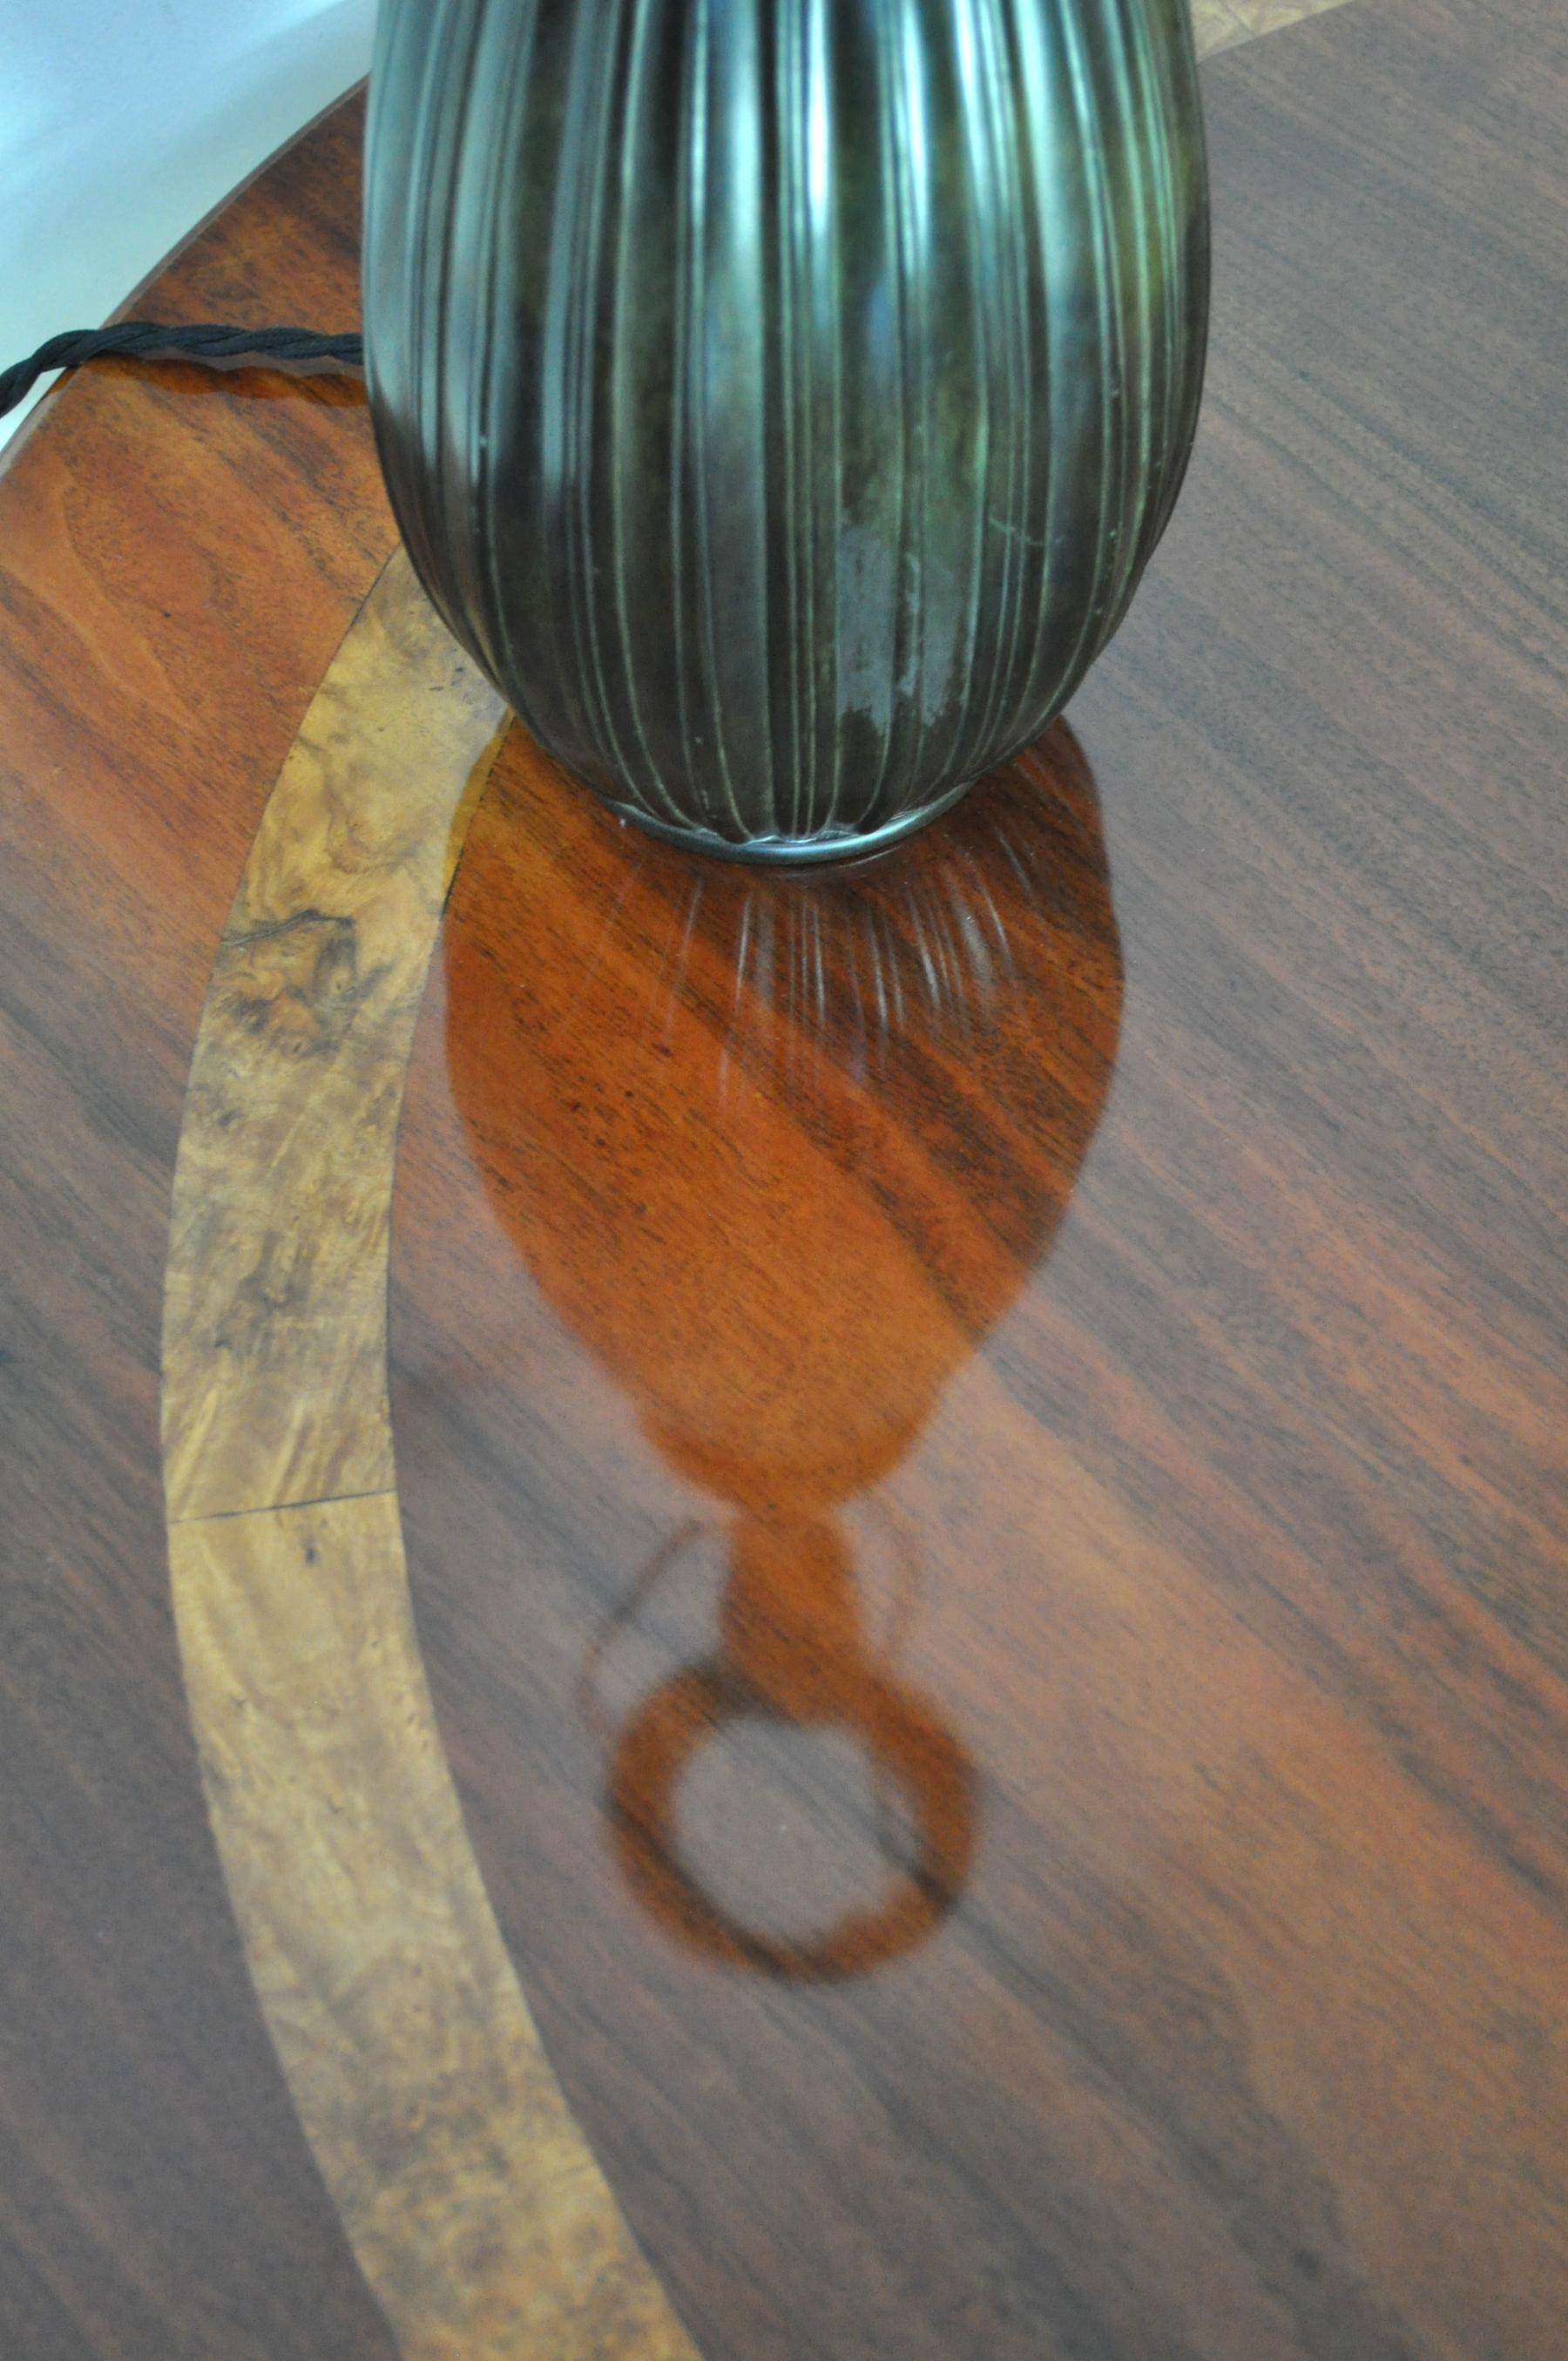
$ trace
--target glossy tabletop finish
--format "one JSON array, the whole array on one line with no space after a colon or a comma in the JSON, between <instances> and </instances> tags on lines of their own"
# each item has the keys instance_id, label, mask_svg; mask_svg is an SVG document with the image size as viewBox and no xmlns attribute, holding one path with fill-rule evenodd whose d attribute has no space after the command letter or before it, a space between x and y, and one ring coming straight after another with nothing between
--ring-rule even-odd
<instances>
[{"instance_id":1,"label":"glossy tabletop finish","mask_svg":"<svg viewBox=\"0 0 1568 2361\"><path fill-rule=\"evenodd\" d=\"M1568 1114L1563 240L1568 37L1550 0L1356 0L1302 23L1236 1L1207 17L1216 294L1208 392L1188 490L1121 634L1046 738L923 834L873 861L805 875L702 862L621 824L512 730L421 602L395 544L356 386L89 371L41 412L0 486L0 1187L5 1572L0 1593L0 2352L39 2361L1541 2361L1568 2345ZM345 109L234 203L137 309L352 324L356 110Z\"/></svg>"}]
</instances>

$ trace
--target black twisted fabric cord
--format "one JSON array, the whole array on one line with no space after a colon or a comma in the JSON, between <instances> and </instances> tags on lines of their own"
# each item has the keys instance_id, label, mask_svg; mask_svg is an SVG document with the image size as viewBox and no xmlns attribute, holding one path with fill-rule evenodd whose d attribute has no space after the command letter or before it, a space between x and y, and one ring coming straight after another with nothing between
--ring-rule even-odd
<instances>
[{"instance_id":1,"label":"black twisted fabric cord","mask_svg":"<svg viewBox=\"0 0 1568 2361\"><path fill-rule=\"evenodd\" d=\"M0 372L0 417L23 400L41 375L109 356L142 360L178 357L207 362L238 358L312 364L329 361L357 368L363 367L363 338L357 335L326 335L289 327L252 329L219 324L177 326L147 322L126 322L90 331L57 335L27 358Z\"/></svg>"}]
</instances>

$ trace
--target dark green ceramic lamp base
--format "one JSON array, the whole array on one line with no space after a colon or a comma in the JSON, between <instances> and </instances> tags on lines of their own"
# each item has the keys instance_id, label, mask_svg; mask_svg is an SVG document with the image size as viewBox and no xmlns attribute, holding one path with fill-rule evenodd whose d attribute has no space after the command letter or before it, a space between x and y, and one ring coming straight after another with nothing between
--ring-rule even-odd
<instances>
[{"instance_id":1,"label":"dark green ceramic lamp base","mask_svg":"<svg viewBox=\"0 0 1568 2361\"><path fill-rule=\"evenodd\" d=\"M626 818L696 851L760 862L825 862L894 844L1048 725L1116 629L1175 505L1197 421L1208 307L1207 179L1188 0L381 0L367 148L365 304L369 391L390 496L414 566L451 629L543 744Z\"/></svg>"}]
</instances>

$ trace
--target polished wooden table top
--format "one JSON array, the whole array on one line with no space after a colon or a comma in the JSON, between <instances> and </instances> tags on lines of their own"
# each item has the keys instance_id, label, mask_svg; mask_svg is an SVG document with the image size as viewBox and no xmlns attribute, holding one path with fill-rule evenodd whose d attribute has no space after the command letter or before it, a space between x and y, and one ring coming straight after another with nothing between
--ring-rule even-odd
<instances>
[{"instance_id":1,"label":"polished wooden table top","mask_svg":"<svg viewBox=\"0 0 1568 2361\"><path fill-rule=\"evenodd\" d=\"M1204 9L1217 294L1206 413L1187 495L1126 626L1057 729L929 832L879 862L809 878L697 864L618 825L532 749L440 631L396 552L357 384L103 368L43 406L0 482L0 1199L5 1581L0 1586L0 2352L33 2361L1536 2361L1568 2345L1568 1049L1563 836L1567 30L1550 0L1361 0L1311 17L1288 0ZM358 107L347 105L238 196L137 302L142 313L353 324Z\"/></svg>"}]
</instances>

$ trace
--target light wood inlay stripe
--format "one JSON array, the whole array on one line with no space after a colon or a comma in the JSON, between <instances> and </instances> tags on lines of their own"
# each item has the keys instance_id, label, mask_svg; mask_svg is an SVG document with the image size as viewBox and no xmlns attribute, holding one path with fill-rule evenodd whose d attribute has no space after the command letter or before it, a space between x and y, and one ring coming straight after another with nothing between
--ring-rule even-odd
<instances>
[{"instance_id":1,"label":"light wood inlay stripe","mask_svg":"<svg viewBox=\"0 0 1568 2361\"><path fill-rule=\"evenodd\" d=\"M316 695L267 807L219 946L191 1075L179 1157L165 1305L163 1423L167 1504L172 1521L389 1488L393 1479L385 1388L384 1292L395 1133L412 1030L455 856L504 718L504 706L444 631L400 553L371 592Z\"/></svg>"},{"instance_id":2,"label":"light wood inlay stripe","mask_svg":"<svg viewBox=\"0 0 1568 2361\"><path fill-rule=\"evenodd\" d=\"M171 1556L180 1641L214 1827L258 1995L307 2136L366 2278L411 2361L691 2361L692 2349L641 2257L550 2070L474 1862L440 1741L413 1629L396 1498L392 1495L194 1521L173 1530Z\"/></svg>"},{"instance_id":3,"label":"light wood inlay stripe","mask_svg":"<svg viewBox=\"0 0 1568 2361\"><path fill-rule=\"evenodd\" d=\"M639 2251L548 2067L467 1842L417 1652L397 1508L386 1395L385 1280L396 1126L414 1020L458 842L493 753L503 708L433 615L400 554L378 581L328 672L268 806L225 931L196 1048L177 1171L166 1301L164 1418L174 1610L210 1812L259 1998L306 2133L362 2268L410 2361L690 2361L692 2348Z\"/></svg>"},{"instance_id":4,"label":"light wood inlay stripe","mask_svg":"<svg viewBox=\"0 0 1568 2361\"><path fill-rule=\"evenodd\" d=\"M1201 58L1273 32L1304 19L1346 4L1346 0L1192 0L1192 15L1198 54Z\"/></svg>"}]
</instances>

